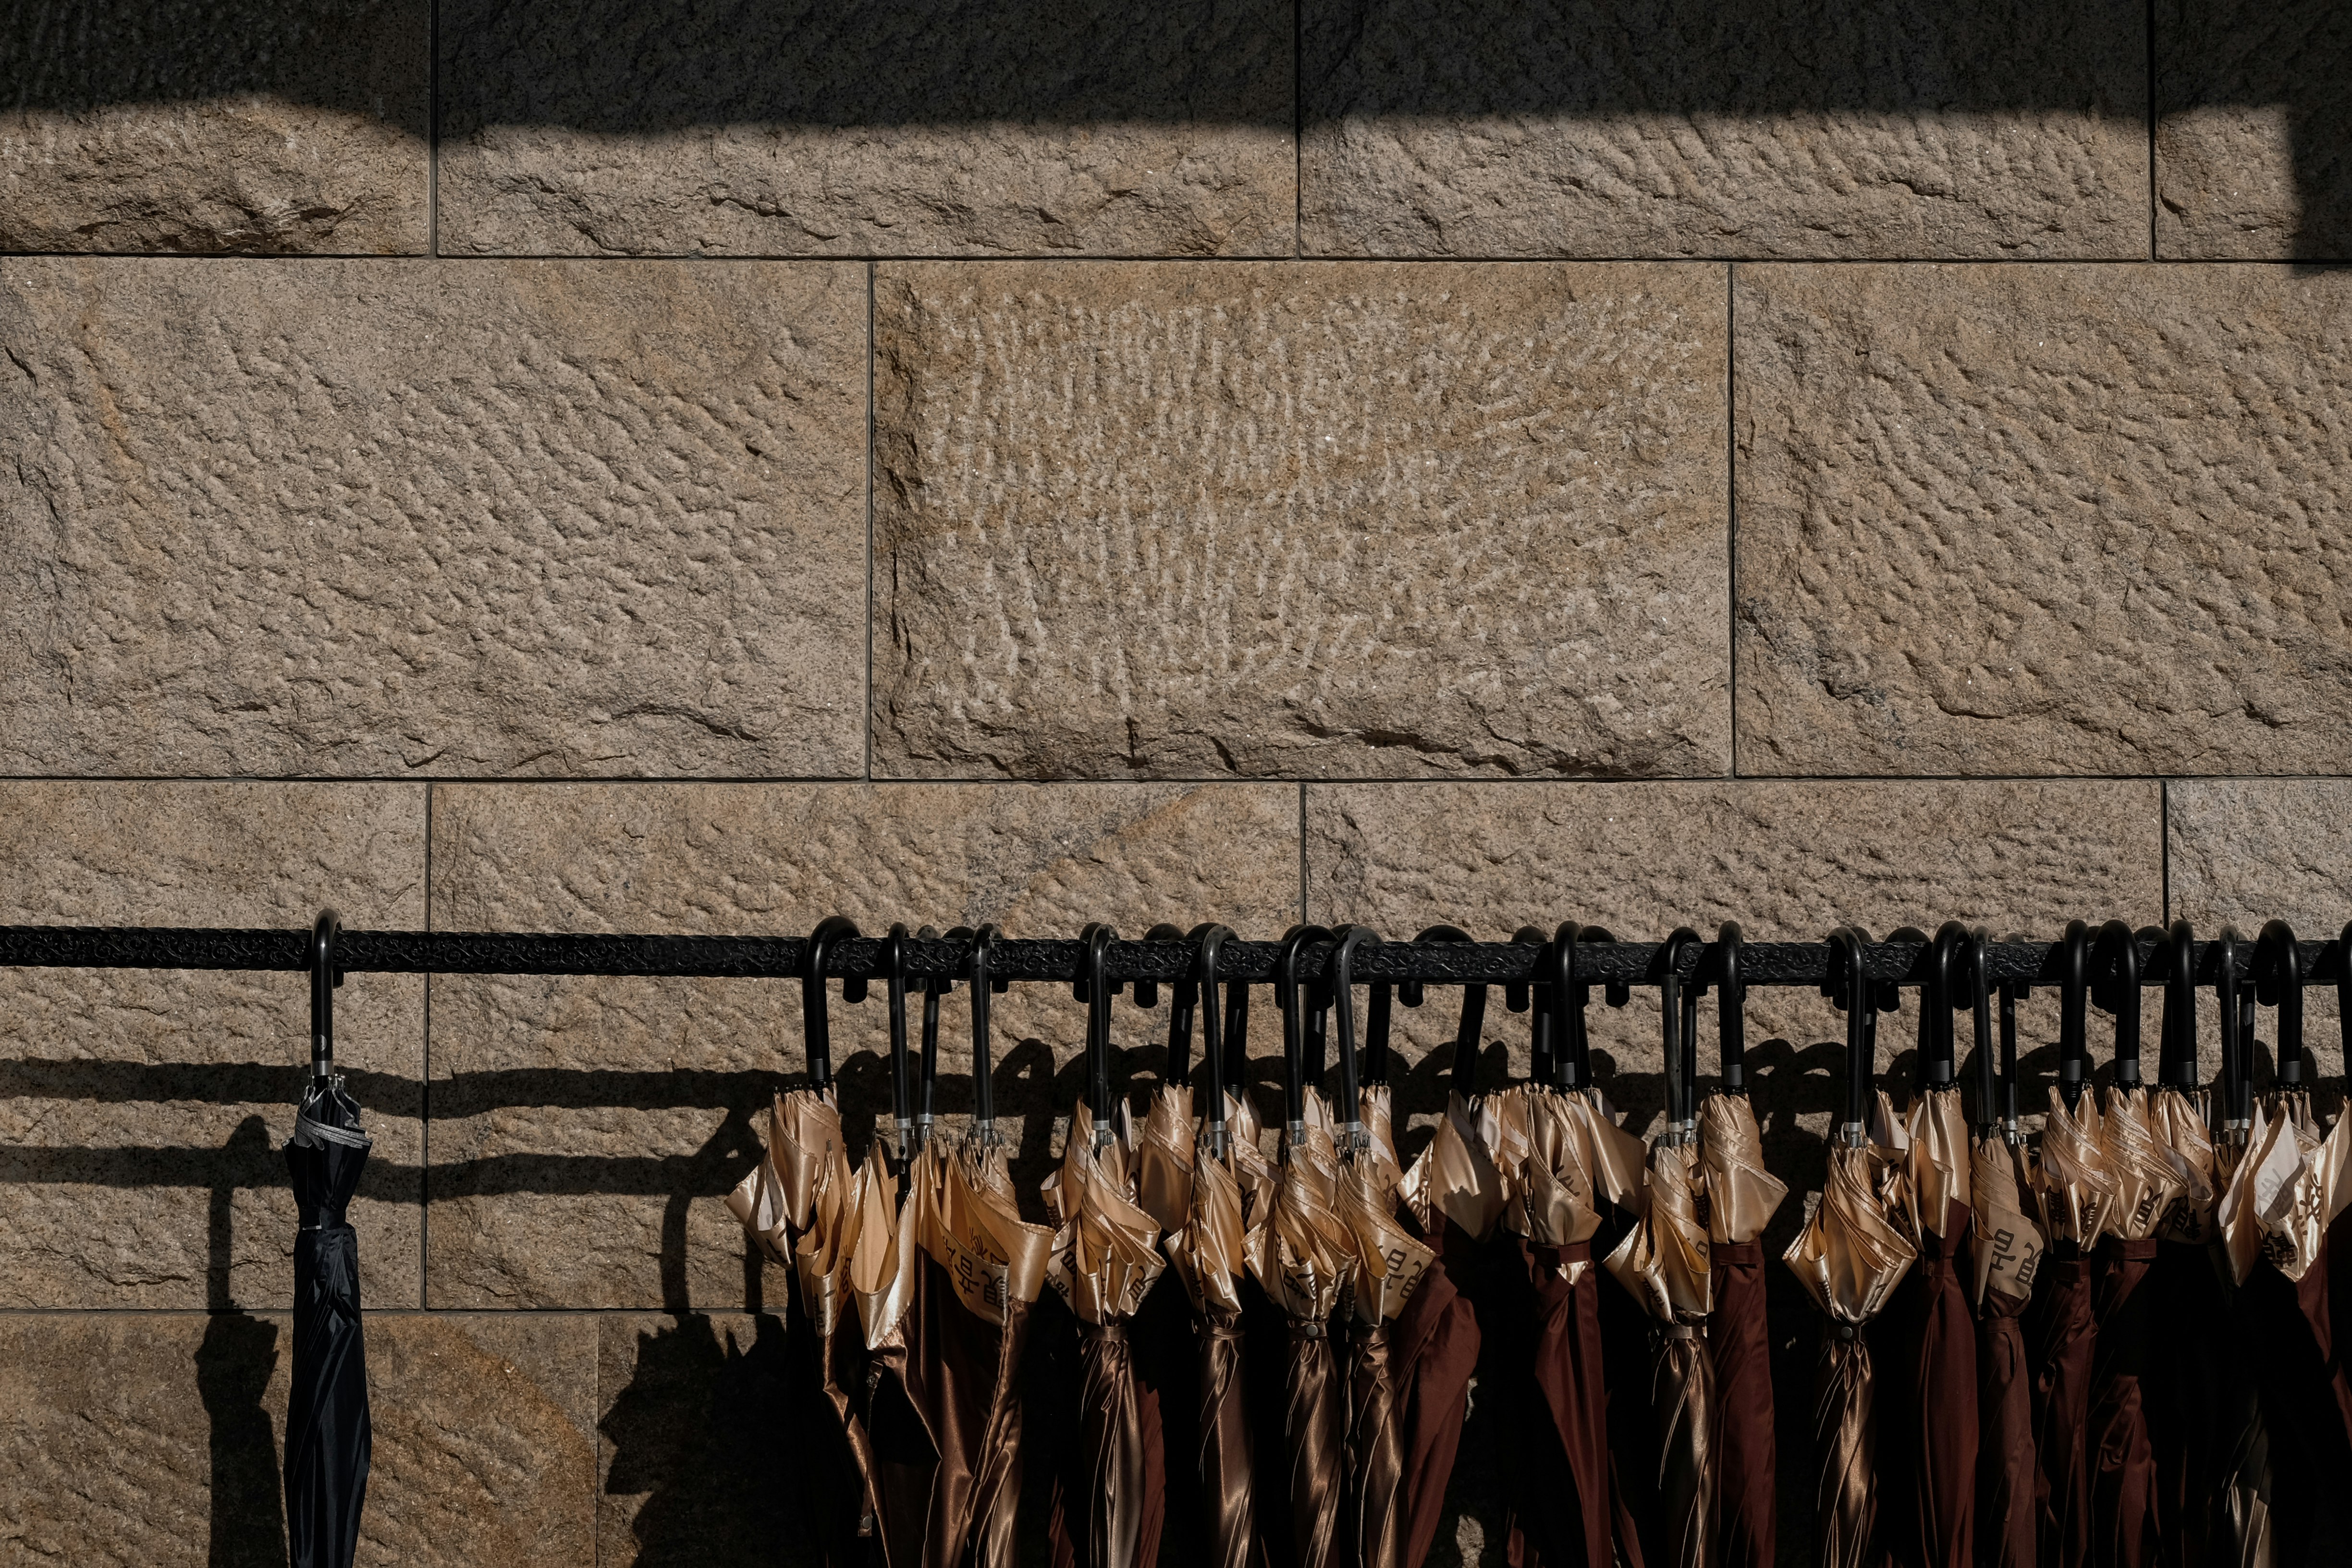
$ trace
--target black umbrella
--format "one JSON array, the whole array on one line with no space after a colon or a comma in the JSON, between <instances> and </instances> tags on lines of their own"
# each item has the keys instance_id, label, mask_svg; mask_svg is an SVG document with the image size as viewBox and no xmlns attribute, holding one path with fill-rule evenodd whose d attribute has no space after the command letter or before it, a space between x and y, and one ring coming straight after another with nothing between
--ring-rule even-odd
<instances>
[{"instance_id":1,"label":"black umbrella","mask_svg":"<svg viewBox=\"0 0 2352 1568\"><path fill-rule=\"evenodd\" d=\"M345 1092L332 1062L332 990L341 980L333 963L340 918L331 909L318 917L311 947L311 1071L285 1152L300 1222L295 1247L294 1358L285 1446L285 1489L291 1568L348 1568L353 1561L371 1460L372 1442L355 1235L344 1217L373 1142L359 1126L360 1109Z\"/></svg>"}]
</instances>

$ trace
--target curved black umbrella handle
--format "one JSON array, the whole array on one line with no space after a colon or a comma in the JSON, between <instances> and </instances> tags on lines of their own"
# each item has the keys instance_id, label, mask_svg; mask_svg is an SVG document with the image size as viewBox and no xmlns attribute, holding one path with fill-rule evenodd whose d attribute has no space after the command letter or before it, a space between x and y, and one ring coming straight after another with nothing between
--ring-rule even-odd
<instances>
[{"instance_id":1,"label":"curved black umbrella handle","mask_svg":"<svg viewBox=\"0 0 2352 1568\"><path fill-rule=\"evenodd\" d=\"M2141 1084L2139 1032L2141 1006L2140 959L2137 933L2121 920L2110 920L2100 928L2091 956L2092 1000L2115 1016L2114 1077L2116 1088L2137 1088Z\"/></svg>"},{"instance_id":2,"label":"curved black umbrella handle","mask_svg":"<svg viewBox=\"0 0 2352 1568\"><path fill-rule=\"evenodd\" d=\"M1969 931L1963 951L1978 1089L1978 1121L1980 1137L1990 1138L2001 1120L2000 1081L1992 1045L1992 987L1989 973L1990 938L1986 929L1979 926Z\"/></svg>"},{"instance_id":3,"label":"curved black umbrella handle","mask_svg":"<svg viewBox=\"0 0 2352 1568\"><path fill-rule=\"evenodd\" d=\"M334 963L341 933L340 914L332 908L322 910L314 924L310 948L310 1066L313 1086L324 1087L334 1075L332 990L342 983L343 975Z\"/></svg>"},{"instance_id":4,"label":"curved black umbrella handle","mask_svg":"<svg viewBox=\"0 0 2352 1568\"><path fill-rule=\"evenodd\" d=\"M1332 933L1324 928L1302 925L1293 927L1283 940L1277 954L1275 984L1277 1005L1283 1016L1284 1055L1286 1072L1286 1134L1291 1142L1302 1141L1305 1135L1306 1089L1307 1083L1307 1016L1312 998L1299 994L1299 952L1308 941L1330 941Z\"/></svg>"},{"instance_id":5,"label":"curved black umbrella handle","mask_svg":"<svg viewBox=\"0 0 2352 1568\"><path fill-rule=\"evenodd\" d=\"M2093 940L2088 924L2080 919L2068 921L2061 946L2061 1003L2058 1086L2063 1104L2070 1112L2078 1108L2088 1077L2087 1016Z\"/></svg>"},{"instance_id":6,"label":"curved black umbrella handle","mask_svg":"<svg viewBox=\"0 0 2352 1568\"><path fill-rule=\"evenodd\" d=\"M1718 1057L1721 1091L1739 1095L1747 1092L1744 1059L1744 982L1742 969L1743 931L1737 921L1723 921L1710 956L1718 990Z\"/></svg>"},{"instance_id":7,"label":"curved black umbrella handle","mask_svg":"<svg viewBox=\"0 0 2352 1568\"><path fill-rule=\"evenodd\" d=\"M2197 1017L2193 929L2182 919L2158 935L2154 952L2163 970L2164 992L2159 1037L2158 1084L2189 1092L2194 1091L2200 1082L2196 1041Z\"/></svg>"},{"instance_id":8,"label":"curved black umbrella handle","mask_svg":"<svg viewBox=\"0 0 2352 1568\"><path fill-rule=\"evenodd\" d=\"M1204 1141L1212 1156L1222 1159L1227 1152L1228 1133L1225 1096L1229 1089L1238 1099L1242 1091L1239 1064L1227 1057L1221 1036L1218 992L1223 943L1233 934L1225 926L1209 922L1197 927L1192 934L1198 944L1195 971L1201 999L1204 1060L1209 1069L1206 1104L1202 1113Z\"/></svg>"},{"instance_id":9,"label":"curved black umbrella handle","mask_svg":"<svg viewBox=\"0 0 2352 1568\"><path fill-rule=\"evenodd\" d=\"M885 971L893 1116L898 1136L898 1150L901 1161L912 1155L916 1142L911 1096L907 999L908 985L906 946L909 932L904 922L893 922L885 940L882 956Z\"/></svg>"},{"instance_id":10,"label":"curved black umbrella handle","mask_svg":"<svg viewBox=\"0 0 2352 1568\"><path fill-rule=\"evenodd\" d=\"M942 997L953 990L954 979L943 976L929 976L923 982L924 1001L921 1026L921 1055L919 1100L916 1115L917 1147L927 1142L935 1118L935 1100L940 1051L939 1045ZM942 934L934 927L926 924L917 931L918 940L939 940ZM945 933L948 940L964 940L971 935L968 928L957 927Z\"/></svg>"},{"instance_id":11,"label":"curved black umbrella handle","mask_svg":"<svg viewBox=\"0 0 2352 1568\"><path fill-rule=\"evenodd\" d=\"M1339 1031L1342 1136L1342 1152L1351 1155L1370 1146L1362 1121L1353 999L1353 968L1356 952L1366 945L1380 946L1381 939L1370 927L1352 923L1342 928L1328 963Z\"/></svg>"},{"instance_id":12,"label":"curved black umbrella handle","mask_svg":"<svg viewBox=\"0 0 2352 1568\"><path fill-rule=\"evenodd\" d=\"M805 1056L811 1089L822 1092L831 1086L829 1024L824 968L837 940L858 937L858 927L845 917L835 915L822 920L808 941L803 967L803 1016ZM852 1004L864 1000L866 986L863 978L852 976L844 982L844 1001Z\"/></svg>"},{"instance_id":13,"label":"curved black umbrella handle","mask_svg":"<svg viewBox=\"0 0 2352 1568\"><path fill-rule=\"evenodd\" d=\"M1832 999L1847 1013L1847 1052L1844 1114L1837 1137L1842 1147L1864 1147L1869 1142L1868 1115L1874 1072L1874 1045L1876 989L1867 974L1865 964L1866 938L1857 927L1842 927L1830 936Z\"/></svg>"},{"instance_id":14,"label":"curved black umbrella handle","mask_svg":"<svg viewBox=\"0 0 2352 1568\"><path fill-rule=\"evenodd\" d=\"M1113 1137L1109 1065L1112 1003L1121 987L1108 975L1108 949L1118 934L1108 923L1095 922L1086 927L1081 938L1086 946L1086 970L1082 984L1087 1007L1086 1050L1088 1107L1094 1120L1093 1145L1098 1152Z\"/></svg>"},{"instance_id":15,"label":"curved black umbrella handle","mask_svg":"<svg viewBox=\"0 0 2352 1568\"><path fill-rule=\"evenodd\" d=\"M2232 1144L2244 1144L2250 1129L2252 1108L2251 1040L2246 1037L2240 1011L2242 966L2241 939L2234 927L2226 924L2210 945L2220 1017L2224 1135Z\"/></svg>"},{"instance_id":16,"label":"curved black umbrella handle","mask_svg":"<svg viewBox=\"0 0 2352 1568\"><path fill-rule=\"evenodd\" d=\"M2000 1058L2000 1069L2001 1127L2005 1142L2012 1147L2021 1146L2025 1139L2021 1125L2017 1002L2029 994L2030 986L2021 982L2004 982L1999 989ZM2079 1079L2076 1092L2079 1097Z\"/></svg>"},{"instance_id":17,"label":"curved black umbrella handle","mask_svg":"<svg viewBox=\"0 0 2352 1568\"><path fill-rule=\"evenodd\" d=\"M2277 1080L2282 1089L2307 1088L2305 1071L2304 991L2305 978L2295 935L2289 922L2274 919L2263 924L2257 940L2254 964L2256 997L2260 1003L2275 1007L2274 1042Z\"/></svg>"},{"instance_id":18,"label":"curved black umbrella handle","mask_svg":"<svg viewBox=\"0 0 2352 1568\"><path fill-rule=\"evenodd\" d=\"M994 943L1001 931L994 923L983 923L971 933L969 976L971 990L971 1011L974 1097L973 1139L982 1146L997 1142L992 1106L992 1059L990 1034L991 998L999 983L990 973Z\"/></svg>"},{"instance_id":19,"label":"curved black umbrella handle","mask_svg":"<svg viewBox=\"0 0 2352 1568\"><path fill-rule=\"evenodd\" d=\"M1958 921L1946 921L1939 927L1930 945L1928 973L1922 988L1919 1037L1918 1083L1923 1089L1952 1087L1957 1079L1957 1054L1953 1014L1962 1004L1956 975L1969 950L1970 931Z\"/></svg>"},{"instance_id":20,"label":"curved black umbrella handle","mask_svg":"<svg viewBox=\"0 0 2352 1568\"><path fill-rule=\"evenodd\" d=\"M1660 1141L1673 1145L1685 1142L1695 1134L1696 1099L1694 1094L1695 1056L1691 1037L1695 1030L1697 983L1681 978L1681 964L1684 955L1703 943L1696 931L1686 926L1675 928L1660 946L1655 958L1660 993L1662 1057L1665 1078L1665 1113L1668 1124Z\"/></svg>"},{"instance_id":21,"label":"curved black umbrella handle","mask_svg":"<svg viewBox=\"0 0 2352 1568\"><path fill-rule=\"evenodd\" d=\"M1589 1002L1589 985L1578 978L1578 950L1589 929L1571 921L1558 925L1548 952L1552 994L1551 1042L1552 1087L1562 1093L1589 1088L1589 1047L1584 1036L1584 1013Z\"/></svg>"},{"instance_id":22,"label":"curved black umbrella handle","mask_svg":"<svg viewBox=\"0 0 2352 1568\"><path fill-rule=\"evenodd\" d=\"M1552 986L1544 979L1548 969L1545 951L1539 951L1533 963L1533 977L1529 982L1506 986L1506 1009L1529 1012L1530 1083L1547 1085L1553 1079L1554 1025L1555 1009ZM1512 942L1548 950L1547 939L1538 926L1523 925L1514 932ZM1475 1061L1465 1066L1457 1059L1455 1066L1455 1084L1457 1090L1466 1077L1475 1088Z\"/></svg>"}]
</instances>

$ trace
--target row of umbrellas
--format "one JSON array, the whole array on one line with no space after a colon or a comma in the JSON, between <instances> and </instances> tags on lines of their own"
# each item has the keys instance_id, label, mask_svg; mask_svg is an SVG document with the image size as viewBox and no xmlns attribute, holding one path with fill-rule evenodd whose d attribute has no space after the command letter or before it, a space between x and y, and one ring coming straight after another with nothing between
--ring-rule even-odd
<instances>
[{"instance_id":1,"label":"row of umbrellas","mask_svg":"<svg viewBox=\"0 0 2352 1568\"><path fill-rule=\"evenodd\" d=\"M992 926L947 932L971 951L960 983L909 977L904 925L884 942L896 1125L852 1163L831 1081L825 954L856 928L836 917L814 933L803 979L808 1081L772 1103L764 1155L728 1201L751 1237L796 1280L786 1322L816 1540L829 1562L901 1568L1010 1564L1026 1460L1043 1456L1055 1564L1151 1565L1163 1541L1223 1568L1413 1568L1430 1553L1474 1383L1495 1410L1507 1561L1530 1564L1765 1564L1776 1557L1774 1420L1761 1240L1788 1191L1767 1169L1745 1081L1740 931L1675 931L1657 956L1666 1119L1645 1145L1593 1086L1579 950L1612 936L1574 923L1516 934L1538 950L1532 983L1506 986L1506 1006L1529 1016L1532 1073L1520 1084L1478 1084L1487 987L1465 985L1447 1106L1426 1149L1400 1161L1388 1083L1392 1004L1422 1005L1419 985L1370 984L1360 1030L1353 965L1380 937L1361 925L1288 932L1276 973L1286 1092L1270 1154L1244 1083L1250 992L1219 973L1224 927L1149 932L1194 951L1168 1009L1169 1070L1140 1112L1112 1090L1108 927L1087 931L1087 1088L1041 1197L1051 1225L1024 1220L990 1099ZM2352 1465L2352 1393L2335 1351L2348 1239L2329 1235L2352 1200L2352 1118L2316 1122L2295 936L2274 921L2250 944L2225 930L2199 972L2187 923L2153 934L2158 976L2139 973L2145 932L2074 923L2062 944L2060 1068L2038 1142L2021 1130L2014 985L1990 982L1985 932L1948 923L1933 938L1918 1009L1918 1079L1899 1111L1875 1083L1876 1024L1898 994L1866 973L1863 931L1835 932L1831 996L1847 1016L1845 1095L1823 1182L1783 1257L1822 1319L1813 1428L1815 1557L1823 1563L2269 1563L2304 1557L2320 1480ZM332 1066L335 916L312 939L312 1071L286 1153L299 1209L293 1389L285 1456L290 1561L303 1568L352 1562L370 1466L369 1410L350 1204L371 1144ZM952 1135L932 1119L942 998L969 987L975 1113ZM1718 992L1718 1080L1699 1093L1696 1005ZM2141 1079L2140 997L2147 978L2163 993L2158 1081ZM2094 1002L2115 1019L2110 1081L2092 1089L2086 1024ZM2221 1075L2198 1072L2198 991L2219 1002ZM2256 1005L2273 1007L2274 1082L2253 1092ZM1954 1023L1970 1016L1975 1073L1961 1082ZM1301 976L1305 946L1329 942L1325 975ZM908 1044L913 996L921 996L919 1069ZM1069 1372L1041 1405L1037 1366Z\"/></svg>"}]
</instances>

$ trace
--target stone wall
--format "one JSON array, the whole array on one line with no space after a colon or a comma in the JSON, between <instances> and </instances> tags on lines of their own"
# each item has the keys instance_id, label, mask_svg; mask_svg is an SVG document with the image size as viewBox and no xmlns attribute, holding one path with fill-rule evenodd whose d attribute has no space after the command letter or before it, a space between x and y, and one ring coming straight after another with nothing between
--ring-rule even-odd
<instances>
[{"instance_id":1,"label":"stone wall","mask_svg":"<svg viewBox=\"0 0 2352 1568\"><path fill-rule=\"evenodd\" d=\"M1084 921L1461 923L1486 938L1575 915L1644 939L1737 916L1758 939L1959 918L2042 934L2074 915L2336 930L2352 912L2352 20L2330 0L1715 4L715 0L24 0L0 27L0 920L299 926L330 903L353 926L802 932L826 912L1070 935ZM799 1062L796 986L355 976L341 995L341 1050L378 1142L359 1205L378 1434L363 1563L735 1564L792 1560L791 1433L773 1414L781 1276L753 1265L719 1198L758 1152L751 1118ZM277 1497L294 1221L278 1160L305 1047L299 977L15 971L0 1010L0 1558L222 1565L283 1561ZM1817 1171L1837 1053L1818 998L1767 996L1752 1026L1775 1161ZM1035 987L1007 1000L995 1083L1033 1183L1076 1091L1070 1003ZM1654 1023L1640 1005L1601 1022L1612 1089L1640 1121L1658 1103ZM879 1006L835 1010L853 1128L879 1103ZM1437 1562L1493 1561L1476 1432ZM1433 1108L1444 998L1406 1019L1409 1110ZM1795 1440L1812 1330L1793 1293L1773 1303ZM1137 1081L1159 1069L1149 1018L1120 1005ZM1783 1543L1803 1557L1803 1479L1791 1462ZM970 1103L969 1056L952 1027L948 1103ZM1525 1055L1499 1007L1490 1050Z\"/></svg>"}]
</instances>

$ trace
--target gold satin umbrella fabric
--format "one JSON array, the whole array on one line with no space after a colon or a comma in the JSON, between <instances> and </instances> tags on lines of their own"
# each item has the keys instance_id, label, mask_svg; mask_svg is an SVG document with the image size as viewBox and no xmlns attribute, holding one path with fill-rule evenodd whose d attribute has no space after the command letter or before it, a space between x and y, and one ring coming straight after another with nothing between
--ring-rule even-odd
<instances>
[{"instance_id":1,"label":"gold satin umbrella fabric","mask_svg":"<svg viewBox=\"0 0 2352 1568\"><path fill-rule=\"evenodd\" d=\"M1189 1111L1190 1090L1180 1085L1162 1085L1155 1091L1134 1144L1137 1199L1164 1234L1173 1235L1189 1222L1192 1176L1197 1156L1195 1120Z\"/></svg>"},{"instance_id":2,"label":"gold satin umbrella fabric","mask_svg":"<svg viewBox=\"0 0 2352 1568\"><path fill-rule=\"evenodd\" d=\"M1714 1308L1707 1224L1701 1210L1702 1161L1696 1142L1659 1140L1650 1148L1645 1181L1635 1195L1637 1221L1604 1262L1609 1271L1660 1325L1649 1397L1657 1445L1654 1478L1667 1568L1712 1568L1717 1446L1717 1400L1705 1326Z\"/></svg>"},{"instance_id":3,"label":"gold satin umbrella fabric","mask_svg":"<svg viewBox=\"0 0 2352 1568\"><path fill-rule=\"evenodd\" d=\"M2162 1561L2201 1563L2212 1551L2211 1533L2218 1521L2228 1538L2238 1533L2228 1509L2214 1510L2221 1462L2216 1445L2241 1383L2251 1384L2254 1371L2246 1348L2231 1342L2229 1290L2212 1253L2221 1171L2209 1125L2210 1092L2166 1084L2149 1093L2149 1122L2159 1147L2169 1152L2182 1185L2157 1226L2158 1254L2145 1283L2161 1346L2141 1379L2157 1469L2158 1515L2162 1522Z\"/></svg>"},{"instance_id":4,"label":"gold satin umbrella fabric","mask_svg":"<svg viewBox=\"0 0 2352 1568\"><path fill-rule=\"evenodd\" d=\"M1826 1320L1819 1368L1814 1419L1818 1474L1815 1508L1816 1561L1826 1568L1864 1568L1870 1563L1877 1505L1873 1460L1875 1439L1874 1371L1864 1329L1883 1311L1918 1254L1911 1233L1901 1148L1875 1142L1830 1149L1826 1184L1804 1226L1783 1257Z\"/></svg>"},{"instance_id":5,"label":"gold satin umbrella fabric","mask_svg":"<svg viewBox=\"0 0 2352 1568\"><path fill-rule=\"evenodd\" d=\"M785 1328L791 1364L787 1384L795 1419L829 1429L836 1438L817 1447L808 1493L819 1545L828 1562L846 1565L861 1553L857 1540L874 1530L873 1472L865 1429L851 1393L863 1379L863 1339L849 1330L846 1263L862 1214L832 1090L794 1089L772 1096L763 1156L728 1195L728 1206L763 1254L789 1271L794 1286Z\"/></svg>"},{"instance_id":6,"label":"gold satin umbrella fabric","mask_svg":"<svg viewBox=\"0 0 2352 1568\"><path fill-rule=\"evenodd\" d=\"M921 1568L931 1497L940 1460L939 1439L908 1394L907 1320L923 1276L919 1235L941 1177L938 1143L932 1143L912 1163L906 1175L908 1200L898 1203L899 1181L884 1163L870 1157L859 1176L860 1225L849 1255L847 1274L867 1352L867 1375L858 1396L872 1465L872 1501L882 1568Z\"/></svg>"},{"instance_id":7,"label":"gold satin umbrella fabric","mask_svg":"<svg viewBox=\"0 0 2352 1568\"><path fill-rule=\"evenodd\" d=\"M1760 1130L1747 1095L1725 1091L1701 1100L1697 1118L1714 1304L1706 1344L1715 1376L1717 1414L1716 1551L1725 1568L1766 1568L1777 1560L1777 1455L1766 1307L1767 1289L1760 1237L1787 1194L1787 1186L1764 1169Z\"/></svg>"},{"instance_id":8,"label":"gold satin umbrella fabric","mask_svg":"<svg viewBox=\"0 0 2352 1568\"><path fill-rule=\"evenodd\" d=\"M1244 1194L1233 1151L1221 1157L1203 1148L1192 1167L1186 1225L1167 1240L1168 1260L1192 1305L1198 1345L1195 1381L1197 1452L1173 1461L1191 1464L1199 1478L1202 1510L1202 1532L1208 1553L1201 1568L1247 1568L1252 1559L1255 1521L1253 1490L1254 1446L1246 1395L1241 1282L1247 1265Z\"/></svg>"},{"instance_id":9,"label":"gold satin umbrella fabric","mask_svg":"<svg viewBox=\"0 0 2352 1568\"><path fill-rule=\"evenodd\" d=\"M1156 1398L1139 1375L1129 1328L1164 1266L1156 1220L1136 1202L1126 1147L1115 1138L1097 1148L1094 1118L1082 1102L1070 1119L1062 1166L1044 1184L1043 1194L1056 1221L1045 1278L1080 1322L1080 1375L1076 1472L1082 1483L1057 1495L1056 1525L1084 1568L1149 1568L1156 1562L1164 1508L1164 1474Z\"/></svg>"},{"instance_id":10,"label":"gold satin umbrella fabric","mask_svg":"<svg viewBox=\"0 0 2352 1568\"><path fill-rule=\"evenodd\" d=\"M1343 1560L1355 1568L1405 1568L1411 1502L1405 1489L1407 1378L1391 1330L1434 1262L1434 1253L1409 1233L1397 1217L1393 1160L1380 1157L1377 1144L1340 1169L1333 1205L1352 1246L1343 1306L1349 1334L1345 1509L1340 1541Z\"/></svg>"},{"instance_id":11,"label":"gold satin umbrella fabric","mask_svg":"<svg viewBox=\"0 0 2352 1568\"><path fill-rule=\"evenodd\" d=\"M1330 1337L1332 1320L1352 1281L1353 1239L1336 1209L1340 1173L1328 1109L1309 1091L1303 1139L1285 1145L1281 1165L1274 1173L1265 1221L1248 1231L1245 1252L1251 1276L1286 1322L1280 1431L1281 1500L1266 1499L1260 1511L1261 1531L1280 1529L1291 1568L1329 1568L1339 1561L1339 1521L1344 1490L1348 1398ZM1284 1510L1278 1520L1267 1516L1274 1506Z\"/></svg>"},{"instance_id":12,"label":"gold satin umbrella fabric","mask_svg":"<svg viewBox=\"0 0 2352 1568\"><path fill-rule=\"evenodd\" d=\"M904 1321L908 1346L905 1376L910 1399L937 1439L940 1459L931 1494L922 1559L929 1568L1008 1568L1014 1560L1013 1528L1022 1479L1020 1373L1032 1307L1045 1287L1054 1232L1020 1220L1002 1148L969 1141L939 1160L935 1195L927 1193L917 1237L923 1261L921 1282Z\"/></svg>"}]
</instances>

